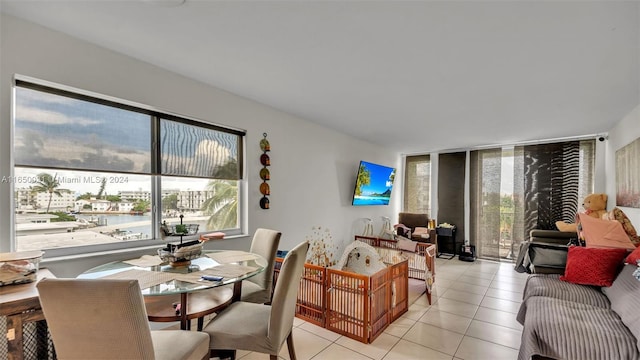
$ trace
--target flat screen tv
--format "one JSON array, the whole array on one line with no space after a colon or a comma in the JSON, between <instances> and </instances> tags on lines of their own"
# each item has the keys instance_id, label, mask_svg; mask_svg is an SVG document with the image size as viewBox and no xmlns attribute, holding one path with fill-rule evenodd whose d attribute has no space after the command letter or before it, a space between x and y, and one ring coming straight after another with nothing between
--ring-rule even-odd
<instances>
[{"instance_id":1,"label":"flat screen tv","mask_svg":"<svg viewBox=\"0 0 640 360\"><path fill-rule=\"evenodd\" d=\"M353 206L370 205L388 205L390 198L395 175L395 169L390 167L384 166L363 161L361 161L358 169L355 188L352 203Z\"/></svg>"}]
</instances>

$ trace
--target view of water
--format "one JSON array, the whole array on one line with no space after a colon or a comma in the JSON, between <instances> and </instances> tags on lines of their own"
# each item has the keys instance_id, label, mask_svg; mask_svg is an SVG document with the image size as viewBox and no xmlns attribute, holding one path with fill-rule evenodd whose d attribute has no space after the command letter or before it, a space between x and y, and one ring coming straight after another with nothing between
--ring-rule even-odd
<instances>
[{"instance_id":1,"label":"view of water","mask_svg":"<svg viewBox=\"0 0 640 360\"><path fill-rule=\"evenodd\" d=\"M388 205L389 203L390 198L388 197L376 196L358 196L353 198L353 205Z\"/></svg>"}]
</instances>

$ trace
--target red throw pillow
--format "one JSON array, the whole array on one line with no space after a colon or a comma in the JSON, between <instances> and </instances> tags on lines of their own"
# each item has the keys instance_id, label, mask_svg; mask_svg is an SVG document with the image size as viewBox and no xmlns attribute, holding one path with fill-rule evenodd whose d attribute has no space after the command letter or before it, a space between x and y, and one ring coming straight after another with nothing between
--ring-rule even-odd
<instances>
[{"instance_id":1,"label":"red throw pillow","mask_svg":"<svg viewBox=\"0 0 640 360\"><path fill-rule=\"evenodd\" d=\"M627 249L589 248L574 246L570 246L568 252L565 273L560 279L569 282L584 285L603 286L610 287L617 274L621 264L627 253Z\"/></svg>"},{"instance_id":2,"label":"red throw pillow","mask_svg":"<svg viewBox=\"0 0 640 360\"><path fill-rule=\"evenodd\" d=\"M638 265L638 261L640 261L640 246L638 246L633 252L626 257L625 262L628 264L634 265Z\"/></svg>"}]
</instances>

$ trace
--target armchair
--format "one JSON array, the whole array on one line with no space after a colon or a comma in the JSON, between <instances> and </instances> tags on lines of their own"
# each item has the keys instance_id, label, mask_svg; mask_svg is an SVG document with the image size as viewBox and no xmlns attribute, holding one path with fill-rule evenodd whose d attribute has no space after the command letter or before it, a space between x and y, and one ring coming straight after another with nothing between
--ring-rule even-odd
<instances>
[{"instance_id":1,"label":"armchair","mask_svg":"<svg viewBox=\"0 0 640 360\"><path fill-rule=\"evenodd\" d=\"M546 273L563 274L565 268L568 249L568 245L573 242L577 242L579 235L575 232L566 232L551 230L534 229L530 231L530 237L528 241L524 241L520 246L520 250L516 260L515 269L517 272L538 273Z\"/></svg>"},{"instance_id":2,"label":"armchair","mask_svg":"<svg viewBox=\"0 0 640 360\"><path fill-rule=\"evenodd\" d=\"M408 238L407 233L408 231L411 235L411 239L421 242L425 242L435 244L437 243L436 238L436 233L435 229L429 229L425 231L429 226L429 218L427 213L418 213L400 212L398 217L397 234ZM418 228L423 231L416 231L416 228ZM405 226L398 226L401 224Z\"/></svg>"}]
</instances>

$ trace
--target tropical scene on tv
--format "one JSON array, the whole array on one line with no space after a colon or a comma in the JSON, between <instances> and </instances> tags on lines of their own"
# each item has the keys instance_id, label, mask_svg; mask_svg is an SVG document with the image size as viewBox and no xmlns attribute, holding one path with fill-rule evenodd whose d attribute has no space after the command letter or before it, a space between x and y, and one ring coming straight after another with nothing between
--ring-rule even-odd
<instances>
[{"instance_id":1,"label":"tropical scene on tv","mask_svg":"<svg viewBox=\"0 0 640 360\"><path fill-rule=\"evenodd\" d=\"M388 205L390 199L393 183L395 176L395 169L393 168L361 161L357 176L353 200L353 205Z\"/></svg>"}]
</instances>

